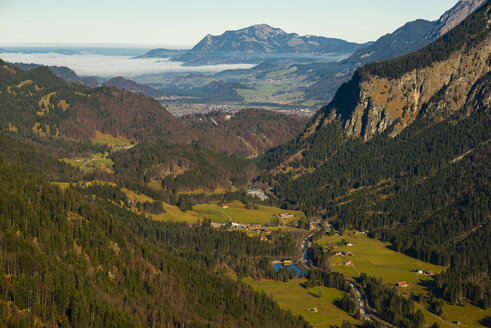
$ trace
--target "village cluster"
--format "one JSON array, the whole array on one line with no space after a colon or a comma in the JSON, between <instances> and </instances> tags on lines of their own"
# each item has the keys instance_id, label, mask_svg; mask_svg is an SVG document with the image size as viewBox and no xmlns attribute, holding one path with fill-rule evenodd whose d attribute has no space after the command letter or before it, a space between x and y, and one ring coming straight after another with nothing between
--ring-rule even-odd
<instances>
[{"instance_id":1,"label":"village cluster","mask_svg":"<svg viewBox=\"0 0 491 328\"><path fill-rule=\"evenodd\" d=\"M247 236L251 237L259 235L261 241L269 241L270 239L270 234L271 232L266 226L254 224L241 224L233 222L232 221L229 225L225 224L221 224L220 227L228 230L232 230L236 229L243 230L249 232Z\"/></svg>"}]
</instances>

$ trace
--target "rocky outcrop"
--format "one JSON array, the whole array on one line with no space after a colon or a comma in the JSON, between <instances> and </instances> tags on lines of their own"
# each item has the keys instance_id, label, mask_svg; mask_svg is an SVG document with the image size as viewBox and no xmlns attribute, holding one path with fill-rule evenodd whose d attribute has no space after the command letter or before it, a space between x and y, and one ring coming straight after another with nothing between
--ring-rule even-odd
<instances>
[{"instance_id":1,"label":"rocky outcrop","mask_svg":"<svg viewBox=\"0 0 491 328\"><path fill-rule=\"evenodd\" d=\"M461 109L468 100L472 92L479 92L475 88L475 83L489 74L491 65L491 41L489 8L484 19L487 21L486 30L478 37L479 41L470 49L465 45L453 52L444 60L435 60L425 67L412 69L402 74L396 78L379 76L373 73L363 77L359 71L349 83L340 88L333 101L321 111L320 115L323 120L313 120L319 124L325 124L335 119L341 120L345 135L349 137L361 137L367 140L378 133L382 133L390 127L392 128L391 134L396 135L415 120L419 116L427 115L435 119L442 119ZM395 62L388 62L385 66L396 65L405 65L412 59L408 57ZM440 40L441 45L444 45L444 40Z\"/></svg>"},{"instance_id":2,"label":"rocky outcrop","mask_svg":"<svg viewBox=\"0 0 491 328\"><path fill-rule=\"evenodd\" d=\"M461 0L453 7L449 10L445 12L435 24L433 30L425 37L430 40L434 40L440 37L455 27L469 15L481 6L481 5L488 0Z\"/></svg>"}]
</instances>

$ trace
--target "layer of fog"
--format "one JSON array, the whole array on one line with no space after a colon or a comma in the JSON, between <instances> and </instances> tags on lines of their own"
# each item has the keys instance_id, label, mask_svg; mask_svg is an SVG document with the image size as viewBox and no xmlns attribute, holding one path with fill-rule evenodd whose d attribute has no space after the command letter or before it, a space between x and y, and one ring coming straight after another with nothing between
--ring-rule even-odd
<instances>
[{"instance_id":1,"label":"layer of fog","mask_svg":"<svg viewBox=\"0 0 491 328\"><path fill-rule=\"evenodd\" d=\"M167 59L155 58L150 58L134 59L129 56L114 56L91 54L81 54L69 55L53 53L9 53L0 53L0 58L5 61L15 63L38 64L52 66L65 66L70 68L76 72L79 76L97 76L107 78L118 76L123 76L129 78L149 74L167 73L218 72L230 69L247 69L255 66L250 64L229 64L198 66L185 66L180 62L172 62Z\"/></svg>"}]
</instances>

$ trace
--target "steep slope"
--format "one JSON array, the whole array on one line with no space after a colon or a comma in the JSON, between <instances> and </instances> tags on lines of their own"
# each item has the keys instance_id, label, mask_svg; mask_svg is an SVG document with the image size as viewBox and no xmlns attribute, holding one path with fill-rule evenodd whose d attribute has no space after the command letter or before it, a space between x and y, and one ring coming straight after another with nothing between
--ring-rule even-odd
<instances>
[{"instance_id":1,"label":"steep slope","mask_svg":"<svg viewBox=\"0 0 491 328\"><path fill-rule=\"evenodd\" d=\"M310 327L303 319L283 310L266 295L257 293L240 282L227 277L220 268L219 262L235 267L241 262L256 262L255 258L282 251L243 233L226 232L213 229L210 224L194 225L156 222L128 210L128 202L119 188L111 187L87 190L74 187L63 191L39 176L32 176L23 169L0 158L0 249L1 253L0 274L0 325L7 327L164 327ZM243 249L249 249L247 256Z\"/></svg>"},{"instance_id":2,"label":"steep slope","mask_svg":"<svg viewBox=\"0 0 491 328\"><path fill-rule=\"evenodd\" d=\"M240 135L233 129L222 128L222 124L217 126L207 119L208 124L198 124L186 119L178 119L172 115L156 101L139 94L106 86L91 89L80 84L69 84L52 74L47 67L39 67L25 72L0 61L0 88L1 114L0 129L20 132L22 135L31 133L41 136L53 136L85 140L96 137L96 131L141 142L162 141L183 144L197 142L213 150L247 156L252 155L255 151L250 148L250 143L262 151L278 145L296 136L304 128L305 118L272 114L267 111L261 111L268 119L265 123L269 122L268 138L264 138L252 120L243 120ZM220 88L222 95L237 96L236 92L230 85L217 82L201 88L201 92L211 95ZM118 79L122 87L136 87L129 81ZM233 122L239 121L248 115L234 116Z\"/></svg>"},{"instance_id":3,"label":"steep slope","mask_svg":"<svg viewBox=\"0 0 491 328\"><path fill-rule=\"evenodd\" d=\"M341 119L345 135L355 137L360 136L367 139L393 126L392 135L396 135L421 115L428 114L441 118L449 115L462 107L475 83L490 71L491 39L489 17L489 3L488 3L457 27L430 45L412 54L389 61L370 64L356 71L352 80L340 88L331 104L322 109L322 115L330 120L337 117Z\"/></svg>"},{"instance_id":4,"label":"steep slope","mask_svg":"<svg viewBox=\"0 0 491 328\"><path fill-rule=\"evenodd\" d=\"M91 87L95 87L99 85L97 80L89 78L82 78L77 75L73 70L67 67L63 66L47 66L53 74L61 78L67 82L72 83L83 84ZM43 65L33 64L15 63L14 65L22 70L30 70L41 67Z\"/></svg>"},{"instance_id":5,"label":"steep slope","mask_svg":"<svg viewBox=\"0 0 491 328\"><path fill-rule=\"evenodd\" d=\"M306 117L300 117L289 115L285 115L275 112L258 109L245 109L233 115L221 112L213 112L206 115L191 115L182 117L181 120L193 131L203 131L198 133L198 142L207 148L232 154L233 152L227 151L231 145L236 145L237 149L241 149L245 148L243 152L236 152L237 154L249 156L257 153L261 153L285 143L283 140L290 140L296 137L305 127L309 119ZM222 144L218 144L217 140L227 140ZM211 119L215 120L219 124L216 126Z\"/></svg>"},{"instance_id":6,"label":"steep slope","mask_svg":"<svg viewBox=\"0 0 491 328\"><path fill-rule=\"evenodd\" d=\"M431 22L424 20L417 20L406 24L392 33L383 36L371 44L358 50L348 58L340 62L336 70L332 72L328 72L320 77L316 83L306 89L306 97L313 99L322 99L331 100L336 90L342 82L346 82L353 73L355 69L365 64L377 61L392 59L418 50L432 42L449 31L457 25L475 10L483 4L486 0L461 0L452 8L442 15L438 21ZM340 76L345 78L339 79Z\"/></svg>"},{"instance_id":7,"label":"steep slope","mask_svg":"<svg viewBox=\"0 0 491 328\"><path fill-rule=\"evenodd\" d=\"M173 193L200 189L211 191L220 188L231 190L232 185L238 188L244 188L249 181L256 176L258 172L251 161L235 157L229 157L223 154L213 152L195 145L182 146L158 143L160 144L140 144L127 151L121 152L112 152L111 157L114 163L113 168L116 175L120 175L146 182L156 182L166 190Z\"/></svg>"},{"instance_id":8,"label":"steep slope","mask_svg":"<svg viewBox=\"0 0 491 328\"><path fill-rule=\"evenodd\" d=\"M420 19L406 24L392 33L384 35L371 45L367 47L358 50L347 59L342 62L344 64L356 67L362 66L367 63L377 61L389 59L408 54L421 48L431 42L430 40L425 38L434 26L433 22Z\"/></svg>"},{"instance_id":9,"label":"steep slope","mask_svg":"<svg viewBox=\"0 0 491 328\"><path fill-rule=\"evenodd\" d=\"M367 47L360 49L342 63L354 67L358 67L367 63L390 59L408 54L420 49L448 32L483 4L486 0L461 0L456 5L446 12L436 21L432 22L424 20L417 20L406 24L392 33L383 36L375 42Z\"/></svg>"},{"instance_id":10,"label":"steep slope","mask_svg":"<svg viewBox=\"0 0 491 328\"><path fill-rule=\"evenodd\" d=\"M486 107L489 102L486 97L490 93L487 83L491 62L490 58L491 48L489 14L490 3L487 3L453 30L426 47L414 53L388 61L369 64L357 70L351 80L340 87L331 103L318 111L300 138L271 152L265 159L264 167L271 169L276 167L277 172L296 172L303 175L303 167L311 168L321 164L335 151L325 144L343 142L335 135L340 134L345 138L368 140L386 131L393 137L399 134L417 120L425 119L428 123L441 121L471 103L477 94L480 101L474 104L475 109Z\"/></svg>"},{"instance_id":11,"label":"steep slope","mask_svg":"<svg viewBox=\"0 0 491 328\"><path fill-rule=\"evenodd\" d=\"M459 1L456 5L442 15L439 20L435 22L435 25L430 33L425 37L430 40L435 40L443 35L448 32L455 27L469 15L481 6L487 0L462 0L464 1Z\"/></svg>"},{"instance_id":12,"label":"steep slope","mask_svg":"<svg viewBox=\"0 0 491 328\"><path fill-rule=\"evenodd\" d=\"M172 60L181 61L192 63L205 62L209 63L216 62L228 62L235 61L258 62L261 58L288 57L288 54L302 54L311 56L317 53L335 53L348 54L353 52L362 45L351 43L343 40L316 36L303 36L293 33L287 33L280 29L263 24L234 31L227 31L220 36L207 35L197 44L190 50L183 54L173 57Z\"/></svg>"},{"instance_id":13,"label":"steep slope","mask_svg":"<svg viewBox=\"0 0 491 328\"><path fill-rule=\"evenodd\" d=\"M456 304L471 303L484 309L489 309L489 260L491 256L490 215L491 94L491 58L490 21L491 5L489 1L452 30L426 47L412 54L389 61L370 64L358 70L353 79L341 87L332 103L319 112L300 138L273 151L260 158L260 165L270 170L260 179L263 183L272 185L275 194L289 206L302 209L308 213L319 211L338 229L370 230L371 236L390 243L393 249L432 263L448 266L448 270L427 286L435 296Z\"/></svg>"},{"instance_id":14,"label":"steep slope","mask_svg":"<svg viewBox=\"0 0 491 328\"><path fill-rule=\"evenodd\" d=\"M152 87L134 82L134 81L120 77L115 77L111 79L104 82L103 85L108 86L116 87L117 88L134 92L141 93L149 97L157 97L163 95L160 91Z\"/></svg>"}]
</instances>

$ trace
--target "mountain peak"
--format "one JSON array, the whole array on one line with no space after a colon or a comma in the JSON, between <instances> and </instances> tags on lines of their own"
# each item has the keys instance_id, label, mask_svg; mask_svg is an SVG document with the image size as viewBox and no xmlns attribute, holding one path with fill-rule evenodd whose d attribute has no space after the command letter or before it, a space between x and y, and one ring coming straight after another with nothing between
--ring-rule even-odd
<instances>
[{"instance_id":1,"label":"mountain peak","mask_svg":"<svg viewBox=\"0 0 491 328\"><path fill-rule=\"evenodd\" d=\"M486 0L461 0L453 7L449 10L444 13L436 23L435 26L426 38L430 40L434 40L440 37L452 29L456 26L469 15L481 6Z\"/></svg>"},{"instance_id":2,"label":"mountain peak","mask_svg":"<svg viewBox=\"0 0 491 328\"><path fill-rule=\"evenodd\" d=\"M325 54L329 53L344 54L352 53L363 45L348 42L343 40L311 35L307 36L301 36L295 33L288 33L281 29L265 24L257 24L237 30L229 30L220 35L214 35L208 34L196 45L189 52L176 56L172 60L198 63L205 63L234 62L261 62L265 57L272 58L280 57L285 54Z\"/></svg>"},{"instance_id":3,"label":"mountain peak","mask_svg":"<svg viewBox=\"0 0 491 328\"><path fill-rule=\"evenodd\" d=\"M287 33L280 28L275 28L269 25L265 24L256 24L245 29L245 30L250 29L248 30L253 30L260 33L267 35L274 34L285 34Z\"/></svg>"}]
</instances>

